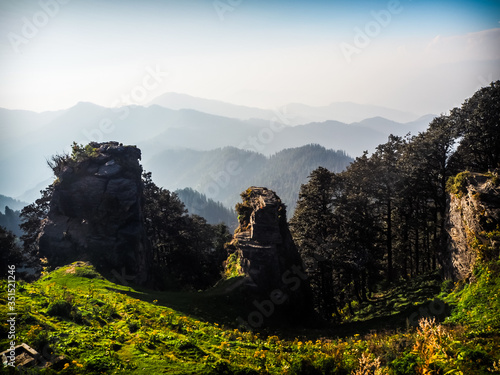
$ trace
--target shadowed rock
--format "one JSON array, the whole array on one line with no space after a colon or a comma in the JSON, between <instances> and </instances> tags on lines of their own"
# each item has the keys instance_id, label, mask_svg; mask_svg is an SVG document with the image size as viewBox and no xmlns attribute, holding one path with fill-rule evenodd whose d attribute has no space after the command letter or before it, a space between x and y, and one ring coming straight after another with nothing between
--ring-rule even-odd
<instances>
[{"instance_id":1,"label":"shadowed rock","mask_svg":"<svg viewBox=\"0 0 500 375\"><path fill-rule=\"evenodd\" d=\"M244 276L241 291L247 295L249 303L249 309L259 305L260 300L270 301L273 305L273 311L278 312L274 318L285 316L302 316L310 309L309 296L309 284L303 271L301 258L290 233L286 219L286 208L275 192L264 187L251 187L241 194L244 202L237 205L239 225L231 242L228 247L229 257L226 263L226 274L234 274L235 268L239 276Z\"/></svg>"},{"instance_id":2,"label":"shadowed rock","mask_svg":"<svg viewBox=\"0 0 500 375\"><path fill-rule=\"evenodd\" d=\"M146 236L142 211L143 203L143 186L141 178L142 168L139 163L141 151L134 146L122 146L116 142L98 143L92 142L77 157L67 158L56 174L58 180L55 184L48 217L43 224L43 230L39 239L40 254L47 257L55 264L61 265L77 260L90 260L98 269L115 270L135 277L135 281L140 283L146 281L147 269L147 256L148 242Z\"/></svg>"}]
</instances>

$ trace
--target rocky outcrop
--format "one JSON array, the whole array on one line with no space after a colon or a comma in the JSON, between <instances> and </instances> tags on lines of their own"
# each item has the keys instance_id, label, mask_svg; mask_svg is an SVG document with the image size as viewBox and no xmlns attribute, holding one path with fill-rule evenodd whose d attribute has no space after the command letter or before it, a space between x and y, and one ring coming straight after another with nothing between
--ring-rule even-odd
<instances>
[{"instance_id":1,"label":"rocky outcrop","mask_svg":"<svg viewBox=\"0 0 500 375\"><path fill-rule=\"evenodd\" d=\"M233 276L243 276L242 283L245 292L255 299L276 299L276 305L283 305L281 310L291 312L302 312L309 307L309 285L302 267L302 260L292 238L286 219L286 208L276 193L264 187L251 187L242 193L243 203L237 204L238 217L239 225L235 232L234 238L228 247L229 257L226 263L226 275Z\"/></svg>"},{"instance_id":2,"label":"rocky outcrop","mask_svg":"<svg viewBox=\"0 0 500 375\"><path fill-rule=\"evenodd\" d=\"M48 216L43 225L43 230L39 238L39 251L42 256L47 256L53 264L61 265L77 260L90 260L99 270L113 271L123 279L131 280L133 276L136 282L144 282L147 274L147 263L148 245L142 213L143 199L142 168L139 163L141 151L134 146L124 146L116 142L100 143L92 142L84 148L75 145L72 156L59 159L57 166L53 168L57 178L54 184L54 189Z\"/></svg>"},{"instance_id":3,"label":"rocky outcrop","mask_svg":"<svg viewBox=\"0 0 500 375\"><path fill-rule=\"evenodd\" d=\"M483 174L464 172L455 177L450 184L451 189L448 214L446 220L446 227L448 236L447 245L447 252L444 258L444 268L445 276L455 280L468 278L471 274L474 266L478 259L489 260L498 256L500 245L498 241L500 234L500 190L498 173Z\"/></svg>"}]
</instances>

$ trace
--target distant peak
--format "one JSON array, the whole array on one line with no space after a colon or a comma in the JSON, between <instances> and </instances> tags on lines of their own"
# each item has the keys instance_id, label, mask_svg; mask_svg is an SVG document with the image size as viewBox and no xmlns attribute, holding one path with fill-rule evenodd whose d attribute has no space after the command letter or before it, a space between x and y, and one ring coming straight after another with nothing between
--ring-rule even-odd
<instances>
[{"instance_id":1,"label":"distant peak","mask_svg":"<svg viewBox=\"0 0 500 375\"><path fill-rule=\"evenodd\" d=\"M71 109L81 109L98 108L105 108L90 102L81 101L77 103L77 104L70 108Z\"/></svg>"}]
</instances>

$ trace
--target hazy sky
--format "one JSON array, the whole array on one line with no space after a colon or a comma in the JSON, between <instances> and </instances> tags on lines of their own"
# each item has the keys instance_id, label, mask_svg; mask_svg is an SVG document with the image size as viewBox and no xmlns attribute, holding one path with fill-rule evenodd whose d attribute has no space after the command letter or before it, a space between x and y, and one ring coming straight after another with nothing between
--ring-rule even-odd
<instances>
[{"instance_id":1,"label":"hazy sky","mask_svg":"<svg viewBox=\"0 0 500 375\"><path fill-rule=\"evenodd\" d=\"M359 1L188 0L139 1L53 0L30 1L18 0L0 0L0 107L41 111L68 108L80 101L89 101L108 107L124 104L145 104L156 96L169 91L253 106L270 108L292 102L321 105L342 101L381 105L420 114L446 112L492 80L500 79L500 1L431 1L423 0Z\"/></svg>"}]
</instances>

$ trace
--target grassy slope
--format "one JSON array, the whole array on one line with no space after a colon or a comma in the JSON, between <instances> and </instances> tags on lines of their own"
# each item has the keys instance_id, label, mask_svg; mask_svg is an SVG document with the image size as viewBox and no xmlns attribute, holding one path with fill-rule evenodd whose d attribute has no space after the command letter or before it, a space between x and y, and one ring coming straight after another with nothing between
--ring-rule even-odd
<instances>
[{"instance_id":1,"label":"grassy slope","mask_svg":"<svg viewBox=\"0 0 500 375\"><path fill-rule=\"evenodd\" d=\"M412 285L393 289L369 304L358 306L356 315L348 318L352 323L320 330L298 330L266 335L229 328L228 324L239 313L238 307L228 302L220 288L206 293L162 293L118 285L102 278L89 266L72 264L54 271L32 284L19 283L17 293L17 341L27 343L45 354L63 354L66 358L58 370L43 370L44 373L73 374L109 373L124 374L346 374L354 373L403 374L423 373L448 374L491 374L500 363L500 303L498 297L500 285L500 265L485 267L477 272L477 283L457 286L456 291L449 295L441 295L449 304L458 305L445 325L425 321L417 329L410 324L423 316L434 315L441 307L432 300L437 284L428 278ZM1 348L8 348L7 326L3 318L0 339ZM6 286L4 282L0 302L1 312L6 310ZM400 327L406 324L410 327L399 331L383 332L388 328Z\"/></svg>"}]
</instances>

